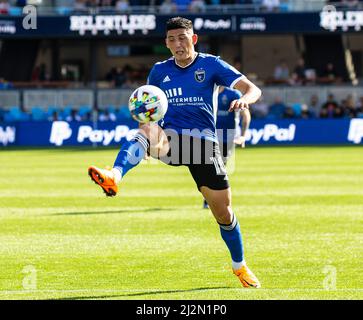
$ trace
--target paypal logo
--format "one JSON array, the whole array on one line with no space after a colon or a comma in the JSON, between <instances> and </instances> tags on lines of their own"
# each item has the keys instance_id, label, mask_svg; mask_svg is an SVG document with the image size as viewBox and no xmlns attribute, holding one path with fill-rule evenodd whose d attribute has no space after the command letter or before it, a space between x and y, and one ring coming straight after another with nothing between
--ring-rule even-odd
<instances>
[{"instance_id":1,"label":"paypal logo","mask_svg":"<svg viewBox=\"0 0 363 320\"><path fill-rule=\"evenodd\" d=\"M14 127L6 126L5 129L2 127L0 127L0 144L2 144L4 146L8 145L10 143L14 143L15 141L16 134L16 130Z\"/></svg>"},{"instance_id":2,"label":"paypal logo","mask_svg":"<svg viewBox=\"0 0 363 320\"><path fill-rule=\"evenodd\" d=\"M361 143L363 136L363 119L353 119L350 121L350 125L348 135L348 141L350 141L356 144L357 144Z\"/></svg>"},{"instance_id":3,"label":"paypal logo","mask_svg":"<svg viewBox=\"0 0 363 320\"><path fill-rule=\"evenodd\" d=\"M251 142L252 145L258 144L261 140L266 142L270 140L270 139L274 139L279 142L293 141L295 137L296 125L291 123L288 128L280 128L274 124L267 124L261 129L249 129L246 133L246 140Z\"/></svg>"},{"instance_id":4,"label":"paypal logo","mask_svg":"<svg viewBox=\"0 0 363 320\"><path fill-rule=\"evenodd\" d=\"M216 21L208 19L205 19L199 17L195 19L194 24L194 29L197 30L205 29L206 30L227 30L231 29L232 23L231 19L225 19L227 20L220 19Z\"/></svg>"},{"instance_id":5,"label":"paypal logo","mask_svg":"<svg viewBox=\"0 0 363 320\"><path fill-rule=\"evenodd\" d=\"M90 126L84 125L79 127L77 138L77 142L81 143L88 140L93 143L101 143L105 146L109 145L112 141L116 142L120 142L122 138L126 138L127 140L131 140L138 130L136 129L130 130L128 126L124 125L118 125L115 129L111 130L95 130Z\"/></svg>"},{"instance_id":6,"label":"paypal logo","mask_svg":"<svg viewBox=\"0 0 363 320\"><path fill-rule=\"evenodd\" d=\"M66 140L70 138L72 134L72 130L67 122L63 121L54 121L52 124L51 132L49 141L57 146L61 146L63 144L64 140Z\"/></svg>"},{"instance_id":7,"label":"paypal logo","mask_svg":"<svg viewBox=\"0 0 363 320\"><path fill-rule=\"evenodd\" d=\"M118 125L113 129L107 130L95 129L89 125L80 125L77 132L76 128L75 130L77 135L75 135L78 143L85 143L89 142L94 143L100 143L105 146L109 145L113 142L119 143L123 137L127 139L127 140L131 140L138 130L136 129L129 130L131 129L125 125ZM57 146L62 146L64 142L72 137L72 129L68 123L64 121L55 121L52 125L50 137L49 142ZM73 144L74 137L72 141Z\"/></svg>"}]
</instances>

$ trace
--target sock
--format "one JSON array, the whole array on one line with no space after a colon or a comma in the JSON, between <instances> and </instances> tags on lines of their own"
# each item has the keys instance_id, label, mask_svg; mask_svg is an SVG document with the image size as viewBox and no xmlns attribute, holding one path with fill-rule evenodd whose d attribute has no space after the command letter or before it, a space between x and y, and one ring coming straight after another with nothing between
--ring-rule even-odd
<instances>
[{"instance_id":1,"label":"sock","mask_svg":"<svg viewBox=\"0 0 363 320\"><path fill-rule=\"evenodd\" d=\"M116 182L119 182L124 175L131 169L140 163L149 147L149 142L147 138L138 132L133 139L124 143L121 147L116 159L112 170L115 175ZM121 173L119 174L115 171L117 170Z\"/></svg>"},{"instance_id":2,"label":"sock","mask_svg":"<svg viewBox=\"0 0 363 320\"><path fill-rule=\"evenodd\" d=\"M122 176L122 174L120 168L116 168L118 167L114 168L110 171L112 171L114 175L114 179L117 185L121 180Z\"/></svg>"},{"instance_id":3,"label":"sock","mask_svg":"<svg viewBox=\"0 0 363 320\"><path fill-rule=\"evenodd\" d=\"M242 236L240 231L240 227L236 217L233 215L232 223L229 225L224 225L220 224L220 229L221 235L227 246L230 252L232 260L232 266L234 270L240 269L244 265L243 254L243 249Z\"/></svg>"}]
</instances>

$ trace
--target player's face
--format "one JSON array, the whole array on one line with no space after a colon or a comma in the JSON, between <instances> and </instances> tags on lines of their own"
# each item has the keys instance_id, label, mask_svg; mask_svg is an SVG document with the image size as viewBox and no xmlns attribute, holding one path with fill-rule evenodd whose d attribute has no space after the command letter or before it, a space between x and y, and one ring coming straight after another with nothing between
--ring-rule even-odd
<instances>
[{"instance_id":1,"label":"player's face","mask_svg":"<svg viewBox=\"0 0 363 320\"><path fill-rule=\"evenodd\" d=\"M166 40L166 46L171 52L175 59L178 64L183 66L189 64L194 58L195 51L194 46L197 42L198 36L194 34L192 30L182 29L176 29L167 31Z\"/></svg>"}]
</instances>

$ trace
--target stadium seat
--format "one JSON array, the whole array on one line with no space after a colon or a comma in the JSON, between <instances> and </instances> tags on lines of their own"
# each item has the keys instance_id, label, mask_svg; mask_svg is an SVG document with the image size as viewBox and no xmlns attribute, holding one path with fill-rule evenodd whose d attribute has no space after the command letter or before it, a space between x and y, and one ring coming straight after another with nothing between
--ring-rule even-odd
<instances>
[{"instance_id":1,"label":"stadium seat","mask_svg":"<svg viewBox=\"0 0 363 320\"><path fill-rule=\"evenodd\" d=\"M92 111L92 108L89 106L81 106L78 112L78 114L82 117L86 115L88 113Z\"/></svg>"},{"instance_id":2,"label":"stadium seat","mask_svg":"<svg viewBox=\"0 0 363 320\"><path fill-rule=\"evenodd\" d=\"M8 10L8 14L11 16L21 16L22 14L22 8L18 7L10 7Z\"/></svg>"},{"instance_id":3,"label":"stadium seat","mask_svg":"<svg viewBox=\"0 0 363 320\"><path fill-rule=\"evenodd\" d=\"M57 7L56 10L58 14L63 15L69 15L72 11L73 9L66 7Z\"/></svg>"},{"instance_id":4,"label":"stadium seat","mask_svg":"<svg viewBox=\"0 0 363 320\"><path fill-rule=\"evenodd\" d=\"M66 106L66 108L65 106L61 112L61 115L63 119L65 119L71 115L72 111L72 107L70 106Z\"/></svg>"},{"instance_id":5,"label":"stadium seat","mask_svg":"<svg viewBox=\"0 0 363 320\"><path fill-rule=\"evenodd\" d=\"M0 122L2 122L6 111L0 107Z\"/></svg>"},{"instance_id":6,"label":"stadium seat","mask_svg":"<svg viewBox=\"0 0 363 320\"><path fill-rule=\"evenodd\" d=\"M123 121L128 120L132 118L129 110L127 106L121 106L119 110L116 114L117 120L119 121Z\"/></svg>"},{"instance_id":7,"label":"stadium seat","mask_svg":"<svg viewBox=\"0 0 363 320\"><path fill-rule=\"evenodd\" d=\"M281 3L279 6L279 11L282 12L289 12L290 10L290 4L288 3Z\"/></svg>"},{"instance_id":8,"label":"stadium seat","mask_svg":"<svg viewBox=\"0 0 363 320\"><path fill-rule=\"evenodd\" d=\"M47 110L47 114L48 116L51 115L56 111L58 111L58 108L54 106L48 106Z\"/></svg>"},{"instance_id":9,"label":"stadium seat","mask_svg":"<svg viewBox=\"0 0 363 320\"><path fill-rule=\"evenodd\" d=\"M301 115L302 107L300 103L294 103L293 105L292 103L292 108L296 117L300 117Z\"/></svg>"},{"instance_id":10,"label":"stadium seat","mask_svg":"<svg viewBox=\"0 0 363 320\"><path fill-rule=\"evenodd\" d=\"M21 111L20 107L16 106L12 107L11 107L8 112L4 114L4 121L10 121L8 122L19 121L25 121L30 119L29 115Z\"/></svg>"},{"instance_id":11,"label":"stadium seat","mask_svg":"<svg viewBox=\"0 0 363 320\"><path fill-rule=\"evenodd\" d=\"M270 106L269 114L267 115L267 119L271 119L270 120L274 119L278 119L282 118L285 110L285 107L283 105L279 104L275 104L275 105Z\"/></svg>"},{"instance_id":12,"label":"stadium seat","mask_svg":"<svg viewBox=\"0 0 363 320\"><path fill-rule=\"evenodd\" d=\"M31 119L35 121L42 121L47 119L47 115L45 111L42 108L38 107L32 107L31 112Z\"/></svg>"},{"instance_id":13,"label":"stadium seat","mask_svg":"<svg viewBox=\"0 0 363 320\"><path fill-rule=\"evenodd\" d=\"M112 105L110 105L105 109L107 109L109 113L113 113L116 114L116 107Z\"/></svg>"}]
</instances>

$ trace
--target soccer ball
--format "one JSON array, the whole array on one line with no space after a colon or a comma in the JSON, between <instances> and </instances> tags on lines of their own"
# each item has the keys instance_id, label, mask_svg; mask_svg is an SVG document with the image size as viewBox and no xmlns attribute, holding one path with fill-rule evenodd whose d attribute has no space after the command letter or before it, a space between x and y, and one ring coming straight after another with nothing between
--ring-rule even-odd
<instances>
[{"instance_id":1,"label":"soccer ball","mask_svg":"<svg viewBox=\"0 0 363 320\"><path fill-rule=\"evenodd\" d=\"M168 106L168 101L166 96L164 92L159 88L155 86L151 85L145 85L138 88L132 93L130 97L128 106L132 116L135 120L141 123L155 122L163 118L167 110Z\"/></svg>"}]
</instances>

